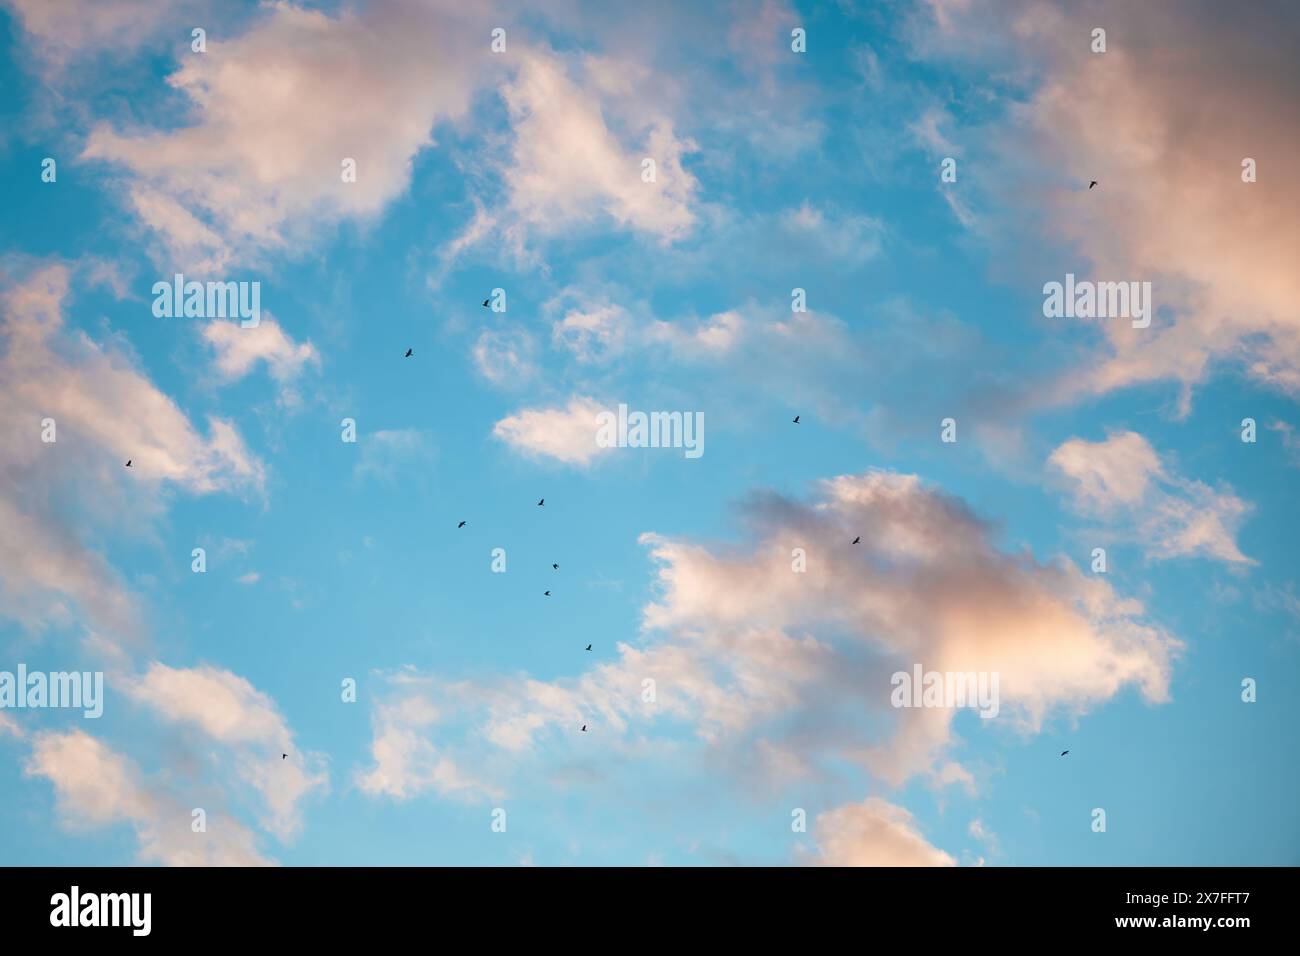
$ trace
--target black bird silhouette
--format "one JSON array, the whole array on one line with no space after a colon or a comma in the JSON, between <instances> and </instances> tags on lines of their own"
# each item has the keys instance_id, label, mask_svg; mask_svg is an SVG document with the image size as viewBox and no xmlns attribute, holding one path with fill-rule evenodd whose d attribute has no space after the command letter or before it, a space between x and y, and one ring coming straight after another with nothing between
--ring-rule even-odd
<instances>
[{"instance_id":1,"label":"black bird silhouette","mask_svg":"<svg viewBox=\"0 0 1300 956\"><path fill-rule=\"evenodd\" d=\"M1097 185L1098 185L1098 181L1090 181L1089 188L1090 189L1091 189Z\"/></svg>"},{"instance_id":2,"label":"black bird silhouette","mask_svg":"<svg viewBox=\"0 0 1300 956\"><path fill-rule=\"evenodd\" d=\"M793 420L793 423L798 424L800 421L800 416L798 415L797 414Z\"/></svg>"},{"instance_id":3,"label":"black bird silhouette","mask_svg":"<svg viewBox=\"0 0 1300 956\"><path fill-rule=\"evenodd\" d=\"M404 357L411 357L413 353L412 349L408 348L408 349L405 353Z\"/></svg>"},{"instance_id":4,"label":"black bird silhouette","mask_svg":"<svg viewBox=\"0 0 1300 956\"><path fill-rule=\"evenodd\" d=\"M1069 754L1069 750L1068 750L1061 752L1060 756L1064 756Z\"/></svg>"},{"instance_id":5,"label":"black bird silhouette","mask_svg":"<svg viewBox=\"0 0 1300 956\"><path fill-rule=\"evenodd\" d=\"M460 521L457 527L460 528L464 527L466 525L466 521Z\"/></svg>"},{"instance_id":6,"label":"black bird silhouette","mask_svg":"<svg viewBox=\"0 0 1300 956\"><path fill-rule=\"evenodd\" d=\"M587 725L584 724L581 729L582 729L582 732L586 732L587 730Z\"/></svg>"},{"instance_id":7,"label":"black bird silhouette","mask_svg":"<svg viewBox=\"0 0 1300 956\"><path fill-rule=\"evenodd\" d=\"M544 506L544 498L541 498L537 504L537 506Z\"/></svg>"},{"instance_id":8,"label":"black bird silhouette","mask_svg":"<svg viewBox=\"0 0 1300 956\"><path fill-rule=\"evenodd\" d=\"M860 536L857 537L856 536L852 543L856 544L860 543Z\"/></svg>"},{"instance_id":9,"label":"black bird silhouette","mask_svg":"<svg viewBox=\"0 0 1300 956\"><path fill-rule=\"evenodd\" d=\"M557 570L559 569L559 565L553 563L552 567Z\"/></svg>"},{"instance_id":10,"label":"black bird silhouette","mask_svg":"<svg viewBox=\"0 0 1300 956\"><path fill-rule=\"evenodd\" d=\"M490 299L486 299L482 302L483 307L489 307Z\"/></svg>"},{"instance_id":11,"label":"black bird silhouette","mask_svg":"<svg viewBox=\"0 0 1300 956\"><path fill-rule=\"evenodd\" d=\"M585 649L587 651L591 651L593 645L589 644L588 644Z\"/></svg>"},{"instance_id":12,"label":"black bird silhouette","mask_svg":"<svg viewBox=\"0 0 1300 956\"><path fill-rule=\"evenodd\" d=\"M544 592L545 597L546 596L550 596L552 591L548 590Z\"/></svg>"},{"instance_id":13,"label":"black bird silhouette","mask_svg":"<svg viewBox=\"0 0 1300 956\"><path fill-rule=\"evenodd\" d=\"M133 461L129 459L125 464L125 467L131 467L132 462Z\"/></svg>"},{"instance_id":14,"label":"black bird silhouette","mask_svg":"<svg viewBox=\"0 0 1300 956\"><path fill-rule=\"evenodd\" d=\"M282 759L286 759L287 758L287 754L283 754L282 752Z\"/></svg>"}]
</instances>

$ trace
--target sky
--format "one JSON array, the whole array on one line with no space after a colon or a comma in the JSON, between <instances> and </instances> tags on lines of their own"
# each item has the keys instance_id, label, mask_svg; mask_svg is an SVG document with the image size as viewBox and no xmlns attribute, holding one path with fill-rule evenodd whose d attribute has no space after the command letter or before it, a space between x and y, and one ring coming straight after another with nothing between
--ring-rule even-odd
<instances>
[{"instance_id":1,"label":"sky","mask_svg":"<svg viewBox=\"0 0 1300 956\"><path fill-rule=\"evenodd\" d=\"M896 866L1295 865L1300 862L1298 472L1300 461L1298 10L1291 3L948 1L853 3L217 2L213 0L0 0L0 828L2 865ZM996 714L955 706L896 707L896 673L996 677ZM102 713L4 700L4 675L25 672L103 674ZM257 314L161 308L175 275L259 293ZM693 424L656 446L602 439L599 424L620 406ZM1051 283L1123 283L1135 296L1089 312L1047 308Z\"/></svg>"}]
</instances>

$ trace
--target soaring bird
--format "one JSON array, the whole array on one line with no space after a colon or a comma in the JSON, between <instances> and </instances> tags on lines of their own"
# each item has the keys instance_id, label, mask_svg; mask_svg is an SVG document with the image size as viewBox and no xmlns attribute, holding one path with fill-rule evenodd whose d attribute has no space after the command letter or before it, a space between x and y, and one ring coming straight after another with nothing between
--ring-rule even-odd
<instances>
[{"instance_id":1,"label":"soaring bird","mask_svg":"<svg viewBox=\"0 0 1300 956\"><path fill-rule=\"evenodd\" d=\"M592 645L588 644L585 649L587 651L591 651L592 649Z\"/></svg>"},{"instance_id":2,"label":"soaring bird","mask_svg":"<svg viewBox=\"0 0 1300 956\"><path fill-rule=\"evenodd\" d=\"M1098 181L1090 181L1089 188L1090 189L1091 189L1097 185L1098 185Z\"/></svg>"},{"instance_id":3,"label":"soaring bird","mask_svg":"<svg viewBox=\"0 0 1300 956\"><path fill-rule=\"evenodd\" d=\"M796 424L800 423L800 416L796 415L792 422Z\"/></svg>"},{"instance_id":4,"label":"soaring bird","mask_svg":"<svg viewBox=\"0 0 1300 956\"><path fill-rule=\"evenodd\" d=\"M404 357L411 357L413 354L413 350L409 348L408 349L405 353Z\"/></svg>"},{"instance_id":5,"label":"soaring bird","mask_svg":"<svg viewBox=\"0 0 1300 956\"><path fill-rule=\"evenodd\" d=\"M1068 750L1061 752L1060 756L1064 756L1069 754L1069 750Z\"/></svg>"},{"instance_id":6,"label":"soaring bird","mask_svg":"<svg viewBox=\"0 0 1300 956\"><path fill-rule=\"evenodd\" d=\"M553 564L553 569L559 570L559 565L557 564Z\"/></svg>"},{"instance_id":7,"label":"soaring bird","mask_svg":"<svg viewBox=\"0 0 1300 956\"><path fill-rule=\"evenodd\" d=\"M461 520L457 526L458 528L462 528L466 525L466 521Z\"/></svg>"},{"instance_id":8,"label":"soaring bird","mask_svg":"<svg viewBox=\"0 0 1300 956\"><path fill-rule=\"evenodd\" d=\"M549 596L551 595L551 591L547 589L544 593L544 596Z\"/></svg>"},{"instance_id":9,"label":"soaring bird","mask_svg":"<svg viewBox=\"0 0 1300 956\"><path fill-rule=\"evenodd\" d=\"M859 544L861 539L860 540L860 535L853 540L852 544Z\"/></svg>"},{"instance_id":10,"label":"soaring bird","mask_svg":"<svg viewBox=\"0 0 1300 956\"><path fill-rule=\"evenodd\" d=\"M541 498L537 504L537 506L544 506L544 498Z\"/></svg>"},{"instance_id":11,"label":"soaring bird","mask_svg":"<svg viewBox=\"0 0 1300 956\"><path fill-rule=\"evenodd\" d=\"M485 299L482 304L484 308L489 307L490 301L490 299Z\"/></svg>"},{"instance_id":12,"label":"soaring bird","mask_svg":"<svg viewBox=\"0 0 1300 956\"><path fill-rule=\"evenodd\" d=\"M287 758L287 754L282 753L282 759L286 759Z\"/></svg>"},{"instance_id":13,"label":"soaring bird","mask_svg":"<svg viewBox=\"0 0 1300 956\"><path fill-rule=\"evenodd\" d=\"M129 459L125 464L125 467L131 467L133 461Z\"/></svg>"},{"instance_id":14,"label":"soaring bird","mask_svg":"<svg viewBox=\"0 0 1300 956\"><path fill-rule=\"evenodd\" d=\"M587 731L587 725L584 724L581 729L583 733Z\"/></svg>"}]
</instances>

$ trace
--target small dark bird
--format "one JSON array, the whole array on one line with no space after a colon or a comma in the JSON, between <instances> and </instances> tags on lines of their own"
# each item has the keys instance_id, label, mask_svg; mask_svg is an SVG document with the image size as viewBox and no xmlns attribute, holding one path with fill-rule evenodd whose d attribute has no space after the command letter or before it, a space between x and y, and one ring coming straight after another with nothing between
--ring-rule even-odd
<instances>
[{"instance_id":1,"label":"small dark bird","mask_svg":"<svg viewBox=\"0 0 1300 956\"><path fill-rule=\"evenodd\" d=\"M584 724L581 729L583 733L587 731L587 725Z\"/></svg>"},{"instance_id":2,"label":"small dark bird","mask_svg":"<svg viewBox=\"0 0 1300 956\"><path fill-rule=\"evenodd\" d=\"M796 415L792 422L796 424L800 423L800 416Z\"/></svg>"},{"instance_id":3,"label":"small dark bird","mask_svg":"<svg viewBox=\"0 0 1300 956\"><path fill-rule=\"evenodd\" d=\"M1068 750L1061 752L1060 756L1064 756L1069 754L1069 750Z\"/></svg>"},{"instance_id":4,"label":"small dark bird","mask_svg":"<svg viewBox=\"0 0 1300 956\"><path fill-rule=\"evenodd\" d=\"M458 525L457 526L458 528L462 528L466 525L466 521L460 521Z\"/></svg>"},{"instance_id":5,"label":"small dark bird","mask_svg":"<svg viewBox=\"0 0 1300 956\"><path fill-rule=\"evenodd\" d=\"M484 308L489 307L490 301L490 299L485 299L482 304Z\"/></svg>"},{"instance_id":6,"label":"small dark bird","mask_svg":"<svg viewBox=\"0 0 1300 956\"><path fill-rule=\"evenodd\" d=\"M557 564L553 564L553 569L559 570L559 565Z\"/></svg>"},{"instance_id":7,"label":"small dark bird","mask_svg":"<svg viewBox=\"0 0 1300 956\"><path fill-rule=\"evenodd\" d=\"M404 357L411 357L413 354L413 350L408 348L408 349L405 353Z\"/></svg>"},{"instance_id":8,"label":"small dark bird","mask_svg":"<svg viewBox=\"0 0 1300 956\"><path fill-rule=\"evenodd\" d=\"M132 463L132 460L128 460L125 464L125 467L131 467Z\"/></svg>"},{"instance_id":9,"label":"small dark bird","mask_svg":"<svg viewBox=\"0 0 1300 956\"><path fill-rule=\"evenodd\" d=\"M551 595L551 591L548 590L544 592L545 597L546 596L550 596Z\"/></svg>"},{"instance_id":10,"label":"small dark bird","mask_svg":"<svg viewBox=\"0 0 1300 956\"><path fill-rule=\"evenodd\" d=\"M1089 188L1090 189L1091 189L1097 185L1098 185L1098 181L1090 181Z\"/></svg>"},{"instance_id":11,"label":"small dark bird","mask_svg":"<svg viewBox=\"0 0 1300 956\"><path fill-rule=\"evenodd\" d=\"M541 498L537 504L537 506L544 506L544 498Z\"/></svg>"},{"instance_id":12,"label":"small dark bird","mask_svg":"<svg viewBox=\"0 0 1300 956\"><path fill-rule=\"evenodd\" d=\"M287 758L287 754L283 754L282 752L282 759L286 759Z\"/></svg>"},{"instance_id":13,"label":"small dark bird","mask_svg":"<svg viewBox=\"0 0 1300 956\"><path fill-rule=\"evenodd\" d=\"M860 535L853 540L852 544L859 544L861 539L860 540Z\"/></svg>"},{"instance_id":14,"label":"small dark bird","mask_svg":"<svg viewBox=\"0 0 1300 956\"><path fill-rule=\"evenodd\" d=\"M592 649L592 645L588 644L585 649L587 651L591 651Z\"/></svg>"}]
</instances>

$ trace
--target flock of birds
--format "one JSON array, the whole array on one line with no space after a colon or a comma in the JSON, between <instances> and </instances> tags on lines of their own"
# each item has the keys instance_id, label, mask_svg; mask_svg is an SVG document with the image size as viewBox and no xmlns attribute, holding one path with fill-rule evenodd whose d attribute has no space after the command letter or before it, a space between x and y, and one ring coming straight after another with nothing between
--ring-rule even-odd
<instances>
[{"instance_id":1,"label":"flock of birds","mask_svg":"<svg viewBox=\"0 0 1300 956\"><path fill-rule=\"evenodd\" d=\"M413 357L413 348L408 347L403 356L405 358ZM461 520L457 525L458 530L464 528L467 524L467 520ZM861 543L861 536L856 536L852 542L853 546ZM797 414L793 419L793 424L800 424L801 415ZM482 307L486 308L490 307L490 298L483 301ZM1089 190L1098 185L1098 181L1089 181ZM543 507L545 503L544 497L537 502L537 507ZM128 459L124 467L131 468L133 459ZM589 652L592 650L592 644L587 644L584 650ZM551 597L551 590L544 590L544 596ZM558 563L552 563L552 569L559 571ZM587 726L584 722L581 728L581 732L587 732ZM1062 758L1071 752L1067 749L1060 754ZM282 759L287 759L287 754L282 753Z\"/></svg>"}]
</instances>

